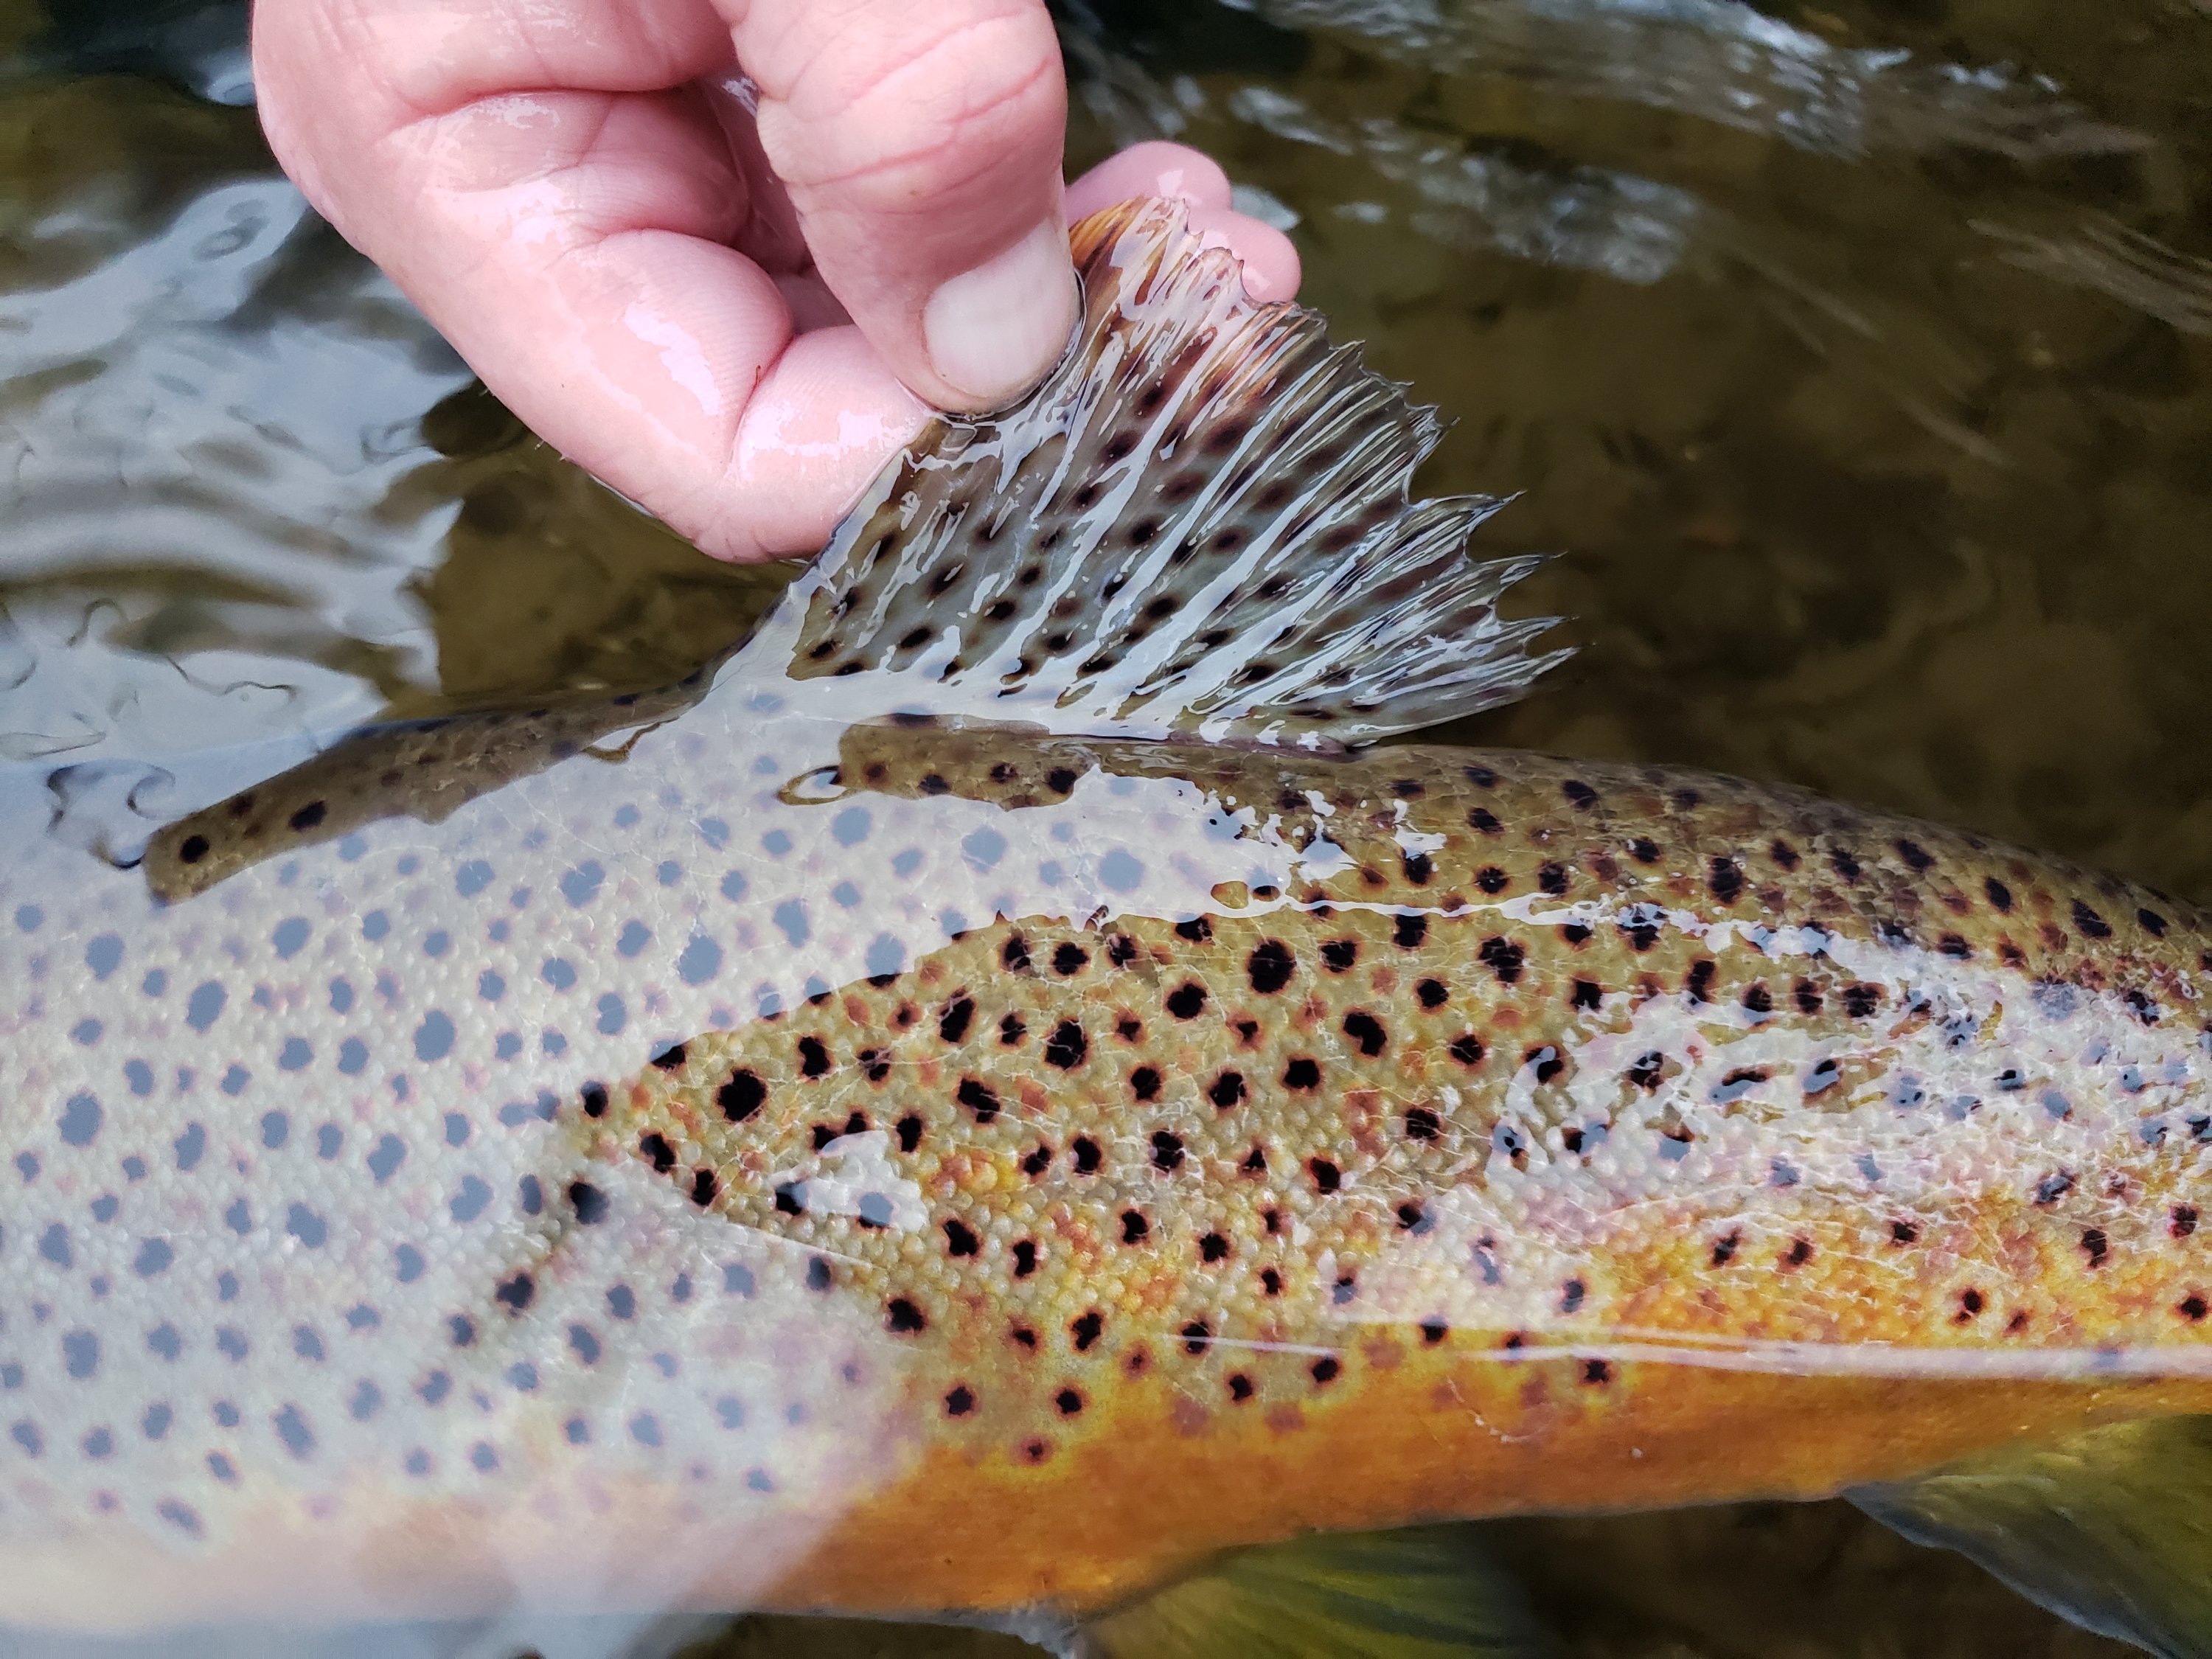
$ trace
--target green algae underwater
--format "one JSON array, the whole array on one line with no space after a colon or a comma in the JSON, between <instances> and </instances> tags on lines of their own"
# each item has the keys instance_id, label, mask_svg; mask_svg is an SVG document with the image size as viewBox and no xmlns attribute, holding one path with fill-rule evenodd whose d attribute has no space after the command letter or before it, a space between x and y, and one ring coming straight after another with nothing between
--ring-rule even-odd
<instances>
[{"instance_id":1,"label":"green algae underwater","mask_svg":"<svg viewBox=\"0 0 2212 1659\"><path fill-rule=\"evenodd\" d=\"M1485 552L1570 548L1528 607L1573 614L1585 653L1563 684L1450 736L1576 754L1718 765L2051 848L2197 894L2194 562L2206 526L2203 313L2186 264L2114 239L2124 228L2203 247L2203 116L2174 82L2194 14L2145 15L2135 45L2023 51L2016 19L1796 18L1835 50L1904 41L1928 63L2028 61L2063 85L2069 115L2022 73L1991 108L1948 109L1932 137L1858 87L1863 134L1800 145L1700 118L1679 60L1656 88L1611 79L1618 129L1583 128L1593 71L1541 37L1490 80L1433 49L1411 64L1391 11L1314 15L1310 36L1223 12L1203 28L1133 16L1068 21L1092 145L1176 120L1299 215L1315 300L1379 362L1462 418L1424 483L1530 492L1485 532ZM762 583L696 561L507 426L385 292L270 184L248 122L140 80L71 77L49 33L27 58L10 144L32 211L12 238L25 331L48 355L15 382L9 421L22 439L7 566L23 757L143 755L202 740L211 718L232 740L573 689L652 685L719 649L761 603ZM1573 1650L1597 1652L2079 1652L2096 1645L1957 1567L1821 1509L1498 1525L1489 1535ZM861 1651L989 1639L750 1623L732 1651ZM356 408L287 407L280 391L353 367ZM111 284L112 342L67 338L97 275ZM518 573L550 567L560 611L517 617ZM1808 226L1803 192L1814 177L1864 185ZM1667 270L1649 222L1670 200L1683 240ZM1880 270L1840 257L1890 226ZM1695 200L1635 191L1626 160ZM109 41L106 67L144 70ZM1528 207L1571 207L1531 229Z\"/></svg>"}]
</instances>

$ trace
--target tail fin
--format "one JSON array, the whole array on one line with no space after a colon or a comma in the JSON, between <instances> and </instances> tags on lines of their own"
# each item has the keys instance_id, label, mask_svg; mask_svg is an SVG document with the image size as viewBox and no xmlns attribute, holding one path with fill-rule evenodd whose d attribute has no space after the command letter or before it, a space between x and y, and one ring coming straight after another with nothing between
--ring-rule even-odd
<instances>
[{"instance_id":1,"label":"tail fin","mask_svg":"<svg viewBox=\"0 0 2212 1659\"><path fill-rule=\"evenodd\" d=\"M1085 220L1073 239L1087 297L1072 351L1036 394L995 418L934 423L878 481L744 653L747 664L808 683L807 699L855 719L915 712L1081 734L1364 743L1513 699L1564 653L1531 656L1526 647L1554 620L1503 621L1498 600L1537 560L1468 561L1466 538L1501 502L1486 496L1409 502L1409 479L1441 432L1433 410L1408 405L1401 387L1365 369L1355 347L1332 348L1315 313L1245 298L1231 255L1202 247L1176 204L1139 201Z\"/></svg>"},{"instance_id":2,"label":"tail fin","mask_svg":"<svg viewBox=\"0 0 2212 1659\"><path fill-rule=\"evenodd\" d=\"M2051 1446L1988 1454L1912 1481L1850 1493L1859 1507L1917 1542L1959 1550L2035 1601L2097 1632L2134 1644L2166 1659L2212 1659L2212 1417L2190 1416L2130 1422L2091 1431Z\"/></svg>"}]
</instances>

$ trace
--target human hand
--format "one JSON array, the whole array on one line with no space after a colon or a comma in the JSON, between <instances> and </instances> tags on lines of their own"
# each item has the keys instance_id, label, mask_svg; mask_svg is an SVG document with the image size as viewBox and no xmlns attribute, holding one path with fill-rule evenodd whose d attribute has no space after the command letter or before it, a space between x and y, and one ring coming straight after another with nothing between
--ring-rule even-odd
<instances>
[{"instance_id":1,"label":"human hand","mask_svg":"<svg viewBox=\"0 0 2212 1659\"><path fill-rule=\"evenodd\" d=\"M262 118L277 157L319 212L386 270L516 414L557 448L719 556L742 560L815 550L875 471L927 418L923 402L969 412L1007 402L1051 367L1073 325L1075 300L1065 233L1069 221L1138 194L1186 198L1194 226L1237 254L1255 298L1288 298L1299 281L1296 252L1277 230L1231 210L1226 176L1197 151L1159 143L1128 149L1061 190L1065 79L1043 0L264 0L254 12L254 69Z\"/></svg>"}]
</instances>

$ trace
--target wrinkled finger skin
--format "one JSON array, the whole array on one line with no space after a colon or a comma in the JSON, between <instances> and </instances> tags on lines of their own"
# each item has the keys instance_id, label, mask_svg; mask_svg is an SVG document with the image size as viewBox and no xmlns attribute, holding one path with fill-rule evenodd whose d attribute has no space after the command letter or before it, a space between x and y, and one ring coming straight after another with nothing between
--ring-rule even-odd
<instances>
[{"instance_id":1,"label":"wrinkled finger skin","mask_svg":"<svg viewBox=\"0 0 2212 1659\"><path fill-rule=\"evenodd\" d=\"M276 156L319 211L392 276L512 409L558 449L719 556L742 560L813 551L869 478L937 407L977 410L1015 397L1056 358L1074 314L1064 233L1070 220L1137 194L1181 196L1207 238L1237 252L1256 297L1290 297L1298 283L1297 257L1279 232L1235 211L1219 167L1180 145L1139 144L1062 189L1065 82L1048 16L1034 0L284 0L257 9L253 46L260 110Z\"/></svg>"}]
</instances>

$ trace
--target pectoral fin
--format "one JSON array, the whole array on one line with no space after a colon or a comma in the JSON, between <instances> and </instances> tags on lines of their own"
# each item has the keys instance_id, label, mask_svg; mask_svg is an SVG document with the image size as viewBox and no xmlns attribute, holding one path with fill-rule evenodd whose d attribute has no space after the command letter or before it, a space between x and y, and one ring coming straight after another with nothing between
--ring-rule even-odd
<instances>
[{"instance_id":1,"label":"pectoral fin","mask_svg":"<svg viewBox=\"0 0 2212 1659\"><path fill-rule=\"evenodd\" d=\"M1549 1647L1520 1592L1480 1551L1469 1528L1442 1526L1386 1532L1324 1535L1237 1552L1207 1570L1085 1626L1074 1650L1084 1659L1534 1659Z\"/></svg>"},{"instance_id":2,"label":"pectoral fin","mask_svg":"<svg viewBox=\"0 0 2212 1659\"><path fill-rule=\"evenodd\" d=\"M2212 1417L2192 1416L2131 1422L2087 1432L2055 1444L1985 1455L1911 1482L1863 1489L1849 1494L1863 1510L1917 1542L1960 1551L2033 1600L2088 1629L2131 1643L2168 1659L2212 1659Z\"/></svg>"}]
</instances>

